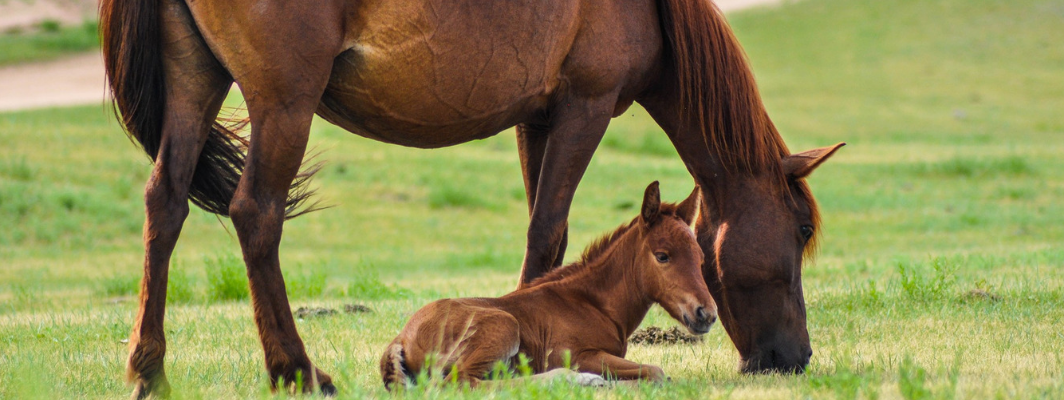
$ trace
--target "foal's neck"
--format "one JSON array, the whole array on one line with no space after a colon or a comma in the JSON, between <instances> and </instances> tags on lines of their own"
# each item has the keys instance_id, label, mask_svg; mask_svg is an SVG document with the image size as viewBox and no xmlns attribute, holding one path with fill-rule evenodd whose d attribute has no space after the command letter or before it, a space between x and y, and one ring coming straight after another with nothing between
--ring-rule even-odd
<instances>
[{"instance_id":1,"label":"foal's neck","mask_svg":"<svg viewBox=\"0 0 1064 400\"><path fill-rule=\"evenodd\" d=\"M639 234L635 232L629 232L602 255L594 260L587 260L588 264L568 278L552 283L556 291L573 293L575 298L588 299L595 308L622 329L625 339L638 327L653 304L653 300L648 292L643 273L636 265L641 245Z\"/></svg>"}]
</instances>

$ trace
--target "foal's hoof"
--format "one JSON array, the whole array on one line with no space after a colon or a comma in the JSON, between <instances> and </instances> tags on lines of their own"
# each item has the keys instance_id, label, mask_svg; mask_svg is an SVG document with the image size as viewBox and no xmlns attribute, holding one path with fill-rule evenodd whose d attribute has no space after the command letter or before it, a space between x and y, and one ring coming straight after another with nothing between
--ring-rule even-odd
<instances>
[{"instance_id":1,"label":"foal's hoof","mask_svg":"<svg viewBox=\"0 0 1064 400\"><path fill-rule=\"evenodd\" d=\"M581 386L598 387L604 387L609 383L604 378L599 375L591 373L576 373L569 377L570 382Z\"/></svg>"},{"instance_id":2,"label":"foal's hoof","mask_svg":"<svg viewBox=\"0 0 1064 400\"><path fill-rule=\"evenodd\" d=\"M608 382L602 376L592 373L583 373L562 368L559 368L542 374L543 379L550 380L560 379L576 385L584 386L599 387L606 386Z\"/></svg>"}]
</instances>

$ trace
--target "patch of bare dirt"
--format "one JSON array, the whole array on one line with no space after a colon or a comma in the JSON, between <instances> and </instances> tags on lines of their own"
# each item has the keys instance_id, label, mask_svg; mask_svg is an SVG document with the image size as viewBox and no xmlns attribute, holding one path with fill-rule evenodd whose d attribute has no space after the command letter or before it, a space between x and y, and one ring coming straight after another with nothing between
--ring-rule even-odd
<instances>
[{"instance_id":1,"label":"patch of bare dirt","mask_svg":"<svg viewBox=\"0 0 1064 400\"><path fill-rule=\"evenodd\" d=\"M629 343L633 344L650 345L659 345L688 344L699 343L703 341L703 337L699 336L691 335L677 327L674 326L668 329L663 329L654 325L645 329L637 330L629 339Z\"/></svg>"},{"instance_id":2,"label":"patch of bare dirt","mask_svg":"<svg viewBox=\"0 0 1064 400\"><path fill-rule=\"evenodd\" d=\"M48 62L17 65L0 68L0 111L10 111L52 107L94 104L102 104L109 99L101 53L94 52Z\"/></svg>"}]
</instances>

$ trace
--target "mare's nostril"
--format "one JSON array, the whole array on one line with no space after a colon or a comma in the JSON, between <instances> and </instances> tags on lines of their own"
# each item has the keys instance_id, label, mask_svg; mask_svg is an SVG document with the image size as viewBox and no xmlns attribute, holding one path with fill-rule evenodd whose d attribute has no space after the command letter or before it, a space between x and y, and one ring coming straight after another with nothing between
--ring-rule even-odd
<instances>
[{"instance_id":1,"label":"mare's nostril","mask_svg":"<svg viewBox=\"0 0 1064 400\"><path fill-rule=\"evenodd\" d=\"M699 306L696 311L696 315L699 321L703 321L707 319L708 317L704 307L700 306Z\"/></svg>"}]
</instances>

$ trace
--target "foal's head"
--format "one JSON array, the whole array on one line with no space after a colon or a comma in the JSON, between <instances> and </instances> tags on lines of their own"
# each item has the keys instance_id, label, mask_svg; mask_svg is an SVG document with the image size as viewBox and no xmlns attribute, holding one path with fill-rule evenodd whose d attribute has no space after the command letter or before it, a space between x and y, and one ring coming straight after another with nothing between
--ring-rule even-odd
<instances>
[{"instance_id":1,"label":"foal's head","mask_svg":"<svg viewBox=\"0 0 1064 400\"><path fill-rule=\"evenodd\" d=\"M679 204L661 204L658 183L654 182L648 186L645 193L640 218L635 222L640 236L634 267L643 273L643 279L647 293L653 301L661 305L672 317L681 322L694 334L706 334L717 317L717 307L708 290L702 275L703 253L691 228L694 218L698 215L700 198L697 187L688 198Z\"/></svg>"}]
</instances>

